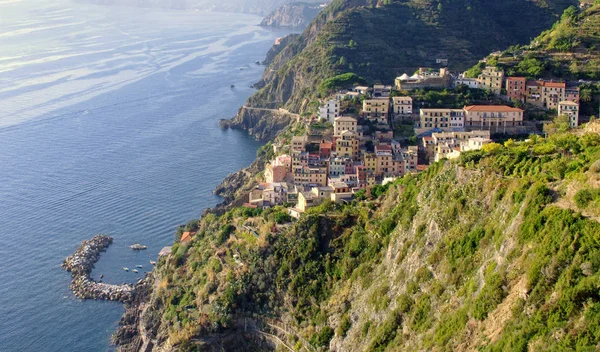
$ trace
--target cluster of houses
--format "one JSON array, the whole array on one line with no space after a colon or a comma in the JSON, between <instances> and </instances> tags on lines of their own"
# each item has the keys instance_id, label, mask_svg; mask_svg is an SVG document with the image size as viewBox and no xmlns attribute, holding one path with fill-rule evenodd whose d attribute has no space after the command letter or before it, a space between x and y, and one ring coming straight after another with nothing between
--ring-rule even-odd
<instances>
[{"instance_id":1,"label":"cluster of houses","mask_svg":"<svg viewBox=\"0 0 600 352\"><path fill-rule=\"evenodd\" d=\"M463 84L471 88L487 89L496 94L504 94L505 100L515 99L546 109L557 109L558 113L568 115L572 126L578 126L579 94L578 88L567 87L566 83L539 80L529 81L522 77L504 77L504 72L494 67L486 67L477 79L452 76L445 67L438 71L422 68L412 76L405 74L395 79L395 87L387 85L357 86L349 90L340 91L322 104L319 110L319 117L332 125L328 128L309 126L308 132L301 136L294 136L284 154L278 155L265 166L264 181L250 192L246 206L265 208L280 205L286 206L291 216L298 217L310 207L318 205L327 200L338 203L351 200L359 189L368 189L375 184L384 184L398 177L425 170L430 162L459 157L462 152L480 149L492 142L491 133L522 133L527 129L523 125L524 111L519 108L502 105L476 105L466 106L461 109L427 108L413 109L413 99L409 96L392 96L392 90L410 90L420 88L446 88ZM418 146L404 146L394 138L393 122L412 119ZM362 99L362 108L359 114L345 114L342 101L356 98Z\"/></svg>"},{"instance_id":2,"label":"cluster of houses","mask_svg":"<svg viewBox=\"0 0 600 352\"><path fill-rule=\"evenodd\" d=\"M383 92L388 98L377 98L364 100L362 113L356 117L342 115L336 105L327 101L328 111L323 111L333 123L331 128L322 129L312 128L305 135L292 137L288 153L277 156L266 165L264 172L264 182L250 192L247 206L268 207L279 205L288 205L290 214L297 217L308 208L329 200L337 203L351 200L357 190L366 189L376 184L384 184L395 178L418 171L418 146L402 146L395 138L389 122L391 108L389 93ZM392 99L394 108L412 114L412 100L408 97ZM372 88L367 88L362 94L367 94Z\"/></svg>"},{"instance_id":3,"label":"cluster of houses","mask_svg":"<svg viewBox=\"0 0 600 352\"><path fill-rule=\"evenodd\" d=\"M570 86L565 82L561 82L541 80L528 80L524 77L506 77L503 71L491 65L483 69L481 74L476 78L467 78L464 73L456 77L452 76L445 67L436 72L426 68L421 68L412 77L405 74L395 79L395 87L400 90L407 90L419 88L441 88L456 87L462 85L472 88L486 89L497 95L504 96L507 100L514 99L536 106L543 109L555 109L558 115L568 115L571 127L577 127L579 123L579 88L575 86Z\"/></svg>"}]
</instances>

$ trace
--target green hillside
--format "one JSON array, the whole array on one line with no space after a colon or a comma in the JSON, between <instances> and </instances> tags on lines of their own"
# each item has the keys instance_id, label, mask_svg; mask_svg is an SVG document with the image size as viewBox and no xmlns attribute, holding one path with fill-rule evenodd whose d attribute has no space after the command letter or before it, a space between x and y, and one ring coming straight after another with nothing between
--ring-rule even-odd
<instances>
[{"instance_id":1,"label":"green hillside","mask_svg":"<svg viewBox=\"0 0 600 352\"><path fill-rule=\"evenodd\" d=\"M515 44L528 42L542 31L550 27L567 6L577 3L577 1L534 1L512 0L499 2L463 0L422 0L350 1L336 0L313 23L304 33L287 47L266 71L264 79L266 85L250 99L249 103L256 106L273 107L284 106L293 111L302 112L319 91L316 87L325 79L345 72L353 72L369 81L391 83L396 76L404 72L412 73L416 68L435 64L435 58L448 58L452 69L463 69L472 65L481 57L494 50L498 50Z\"/></svg>"},{"instance_id":2,"label":"green hillside","mask_svg":"<svg viewBox=\"0 0 600 352\"><path fill-rule=\"evenodd\" d=\"M262 211L238 207L221 216L209 215L187 225L187 229L199 231L192 244L174 244L171 258L159 262L156 271L158 277L149 307L143 311L141 321L159 347L186 350L220 348L227 350L268 350L242 331L249 318L281 323L280 339L290 346L311 350L384 351L440 350L531 351L567 350L594 351L600 340L600 135L580 130L573 133L557 133L545 139L538 137L522 142L489 145L482 151L466 153L459 160L438 162L417 177L407 176L385 187L379 186L347 205L324 204L309 210L299 221L291 223L283 211L277 208Z\"/></svg>"},{"instance_id":3,"label":"green hillside","mask_svg":"<svg viewBox=\"0 0 600 352\"><path fill-rule=\"evenodd\" d=\"M533 78L541 77L574 80L582 79L587 80L600 80L600 2L583 10L579 10L573 7L568 8L561 17L560 21L554 24L552 28L543 32L528 45L520 46L513 46L503 52L500 58L489 58L493 64L505 69L508 75L521 75Z\"/></svg>"}]
</instances>

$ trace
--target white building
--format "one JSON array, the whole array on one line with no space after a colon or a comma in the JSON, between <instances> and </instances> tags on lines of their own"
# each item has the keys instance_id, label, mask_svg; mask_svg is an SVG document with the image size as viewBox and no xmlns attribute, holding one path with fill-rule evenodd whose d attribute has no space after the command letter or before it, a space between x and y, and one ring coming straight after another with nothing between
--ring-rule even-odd
<instances>
[{"instance_id":1,"label":"white building","mask_svg":"<svg viewBox=\"0 0 600 352\"><path fill-rule=\"evenodd\" d=\"M340 115L340 102L337 100L332 100L334 99L327 101L324 105L320 107L320 118L322 119L326 119L329 123L334 123L335 118L339 117Z\"/></svg>"},{"instance_id":2,"label":"white building","mask_svg":"<svg viewBox=\"0 0 600 352\"><path fill-rule=\"evenodd\" d=\"M579 119L579 104L571 101L561 101L558 105L558 115L565 115L569 117L569 124L571 128L576 128L579 124L578 117Z\"/></svg>"},{"instance_id":3,"label":"white building","mask_svg":"<svg viewBox=\"0 0 600 352\"><path fill-rule=\"evenodd\" d=\"M467 78L462 75L460 76L454 80L454 87L458 87L460 85L465 85L471 89L475 89L479 88L479 82L477 79L471 78Z\"/></svg>"},{"instance_id":4,"label":"white building","mask_svg":"<svg viewBox=\"0 0 600 352\"><path fill-rule=\"evenodd\" d=\"M411 115L413 110L412 109L413 101L411 97L405 96L402 96L398 97L394 97L392 98L393 106L393 111L394 115Z\"/></svg>"}]
</instances>

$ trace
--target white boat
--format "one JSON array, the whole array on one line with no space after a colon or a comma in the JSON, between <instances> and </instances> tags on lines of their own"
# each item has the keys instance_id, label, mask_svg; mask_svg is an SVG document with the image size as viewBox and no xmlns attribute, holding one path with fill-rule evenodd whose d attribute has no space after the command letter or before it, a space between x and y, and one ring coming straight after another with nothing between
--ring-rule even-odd
<instances>
[{"instance_id":1,"label":"white boat","mask_svg":"<svg viewBox=\"0 0 600 352\"><path fill-rule=\"evenodd\" d=\"M143 250L147 249L147 246L139 244L135 244L128 246L131 248L129 249L136 250Z\"/></svg>"},{"instance_id":2,"label":"white boat","mask_svg":"<svg viewBox=\"0 0 600 352\"><path fill-rule=\"evenodd\" d=\"M129 271L129 268L125 267L123 267L124 272L125 271Z\"/></svg>"},{"instance_id":3,"label":"white boat","mask_svg":"<svg viewBox=\"0 0 600 352\"><path fill-rule=\"evenodd\" d=\"M132 272L137 273L138 273L138 270L136 269L132 269Z\"/></svg>"},{"instance_id":4,"label":"white boat","mask_svg":"<svg viewBox=\"0 0 600 352\"><path fill-rule=\"evenodd\" d=\"M136 265L136 268L141 268L144 266L140 265Z\"/></svg>"},{"instance_id":5,"label":"white boat","mask_svg":"<svg viewBox=\"0 0 600 352\"><path fill-rule=\"evenodd\" d=\"M151 266L152 265L156 265L156 262L154 261L150 261Z\"/></svg>"}]
</instances>

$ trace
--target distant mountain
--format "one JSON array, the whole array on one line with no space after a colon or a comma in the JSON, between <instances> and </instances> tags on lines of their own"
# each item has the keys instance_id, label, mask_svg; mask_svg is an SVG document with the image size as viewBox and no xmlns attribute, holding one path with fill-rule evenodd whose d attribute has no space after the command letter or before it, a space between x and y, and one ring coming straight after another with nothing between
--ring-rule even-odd
<instances>
[{"instance_id":1,"label":"distant mountain","mask_svg":"<svg viewBox=\"0 0 600 352\"><path fill-rule=\"evenodd\" d=\"M163 8L189 10L212 11L235 12L258 14L263 16L286 4L294 2L294 0L229 0L225 1L219 0L77 0L82 2L105 5L115 5L134 6ZM319 3L323 0L304 0L308 3Z\"/></svg>"},{"instance_id":2,"label":"distant mountain","mask_svg":"<svg viewBox=\"0 0 600 352\"><path fill-rule=\"evenodd\" d=\"M299 3L290 3L292 4L287 4L280 7L265 17L260 26L275 27L280 27L299 28L306 27L316 16L324 6L321 4Z\"/></svg>"}]
</instances>

